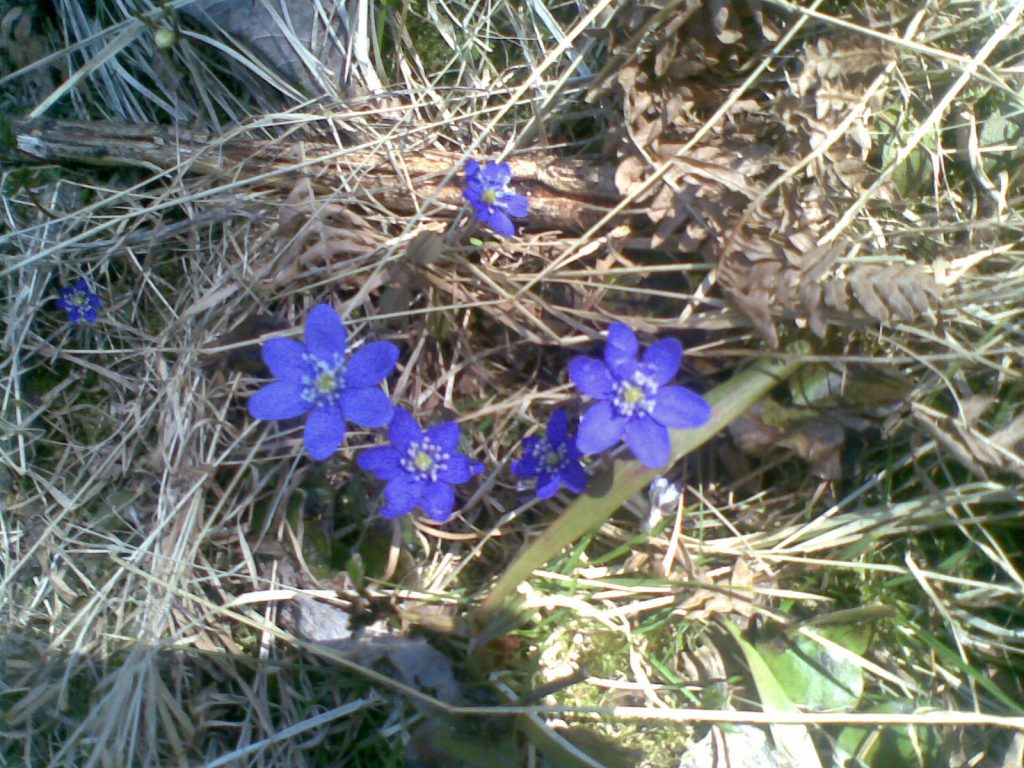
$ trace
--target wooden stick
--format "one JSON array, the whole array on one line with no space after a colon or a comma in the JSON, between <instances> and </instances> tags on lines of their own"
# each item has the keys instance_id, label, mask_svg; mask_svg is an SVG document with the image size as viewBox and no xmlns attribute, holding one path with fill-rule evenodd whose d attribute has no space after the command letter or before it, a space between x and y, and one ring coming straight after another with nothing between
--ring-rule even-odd
<instances>
[{"instance_id":1,"label":"wooden stick","mask_svg":"<svg viewBox=\"0 0 1024 768\"><path fill-rule=\"evenodd\" d=\"M232 182L245 181L255 186L292 189L298 175L308 176L319 193L339 193L340 200L362 201L404 215L417 214L431 197L442 211L450 216L463 202L461 192L462 173L455 174L443 188L440 182L465 159L461 153L430 150L403 153L388 145L347 147L316 138L252 139L242 127L221 136L174 126L52 120L44 119L11 121L20 151L46 161L78 162L109 166L134 166L159 171L175 169L209 175ZM510 159L515 190L530 197L530 225L580 233L596 223L621 199L614 183L614 166L595 160L563 158L547 152Z\"/></svg>"}]
</instances>

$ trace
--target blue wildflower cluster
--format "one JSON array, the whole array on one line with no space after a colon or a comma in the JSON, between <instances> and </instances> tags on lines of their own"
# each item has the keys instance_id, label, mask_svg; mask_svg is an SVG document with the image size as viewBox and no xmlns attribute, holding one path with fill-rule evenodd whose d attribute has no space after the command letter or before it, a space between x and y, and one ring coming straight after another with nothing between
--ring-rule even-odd
<instances>
[{"instance_id":1,"label":"blue wildflower cluster","mask_svg":"<svg viewBox=\"0 0 1024 768\"><path fill-rule=\"evenodd\" d=\"M85 323L92 324L96 321L102 303L98 295L92 291L85 279L79 278L74 285L65 287L60 290L57 302L58 307L67 311L69 322L75 324Z\"/></svg>"},{"instance_id":2,"label":"blue wildflower cluster","mask_svg":"<svg viewBox=\"0 0 1024 768\"><path fill-rule=\"evenodd\" d=\"M460 427L451 421L422 429L410 412L393 405L381 387L397 365L400 350L389 342L371 342L348 354L346 329L334 308L322 303L308 313L303 340L273 338L262 347L263 359L275 379L252 394L248 412L259 420L284 420L305 417L304 442L307 453L316 460L326 460L342 446L348 421L369 428L386 428L390 444L367 448L357 455L356 465L385 482L382 516L391 519L420 509L435 521L447 521L455 509L455 488L483 471L483 465L459 452ZM540 499L550 498L562 488L581 494L589 484L582 457L602 452L623 440L639 460L648 467L661 468L671 456L670 428L693 428L703 425L711 415L710 405L695 392L672 383L682 362L683 346L674 338L657 341L641 354L635 333L622 322L611 325L602 359L580 355L569 362L569 376L581 393L594 400L576 430L565 409L554 411L543 434L528 436L522 443L522 457L512 463L513 475L536 481L535 494ZM513 178L509 164L466 162L466 184L463 193L477 220L507 238L516 234L512 219L528 215L528 199L508 188Z\"/></svg>"},{"instance_id":3,"label":"blue wildflower cluster","mask_svg":"<svg viewBox=\"0 0 1024 768\"><path fill-rule=\"evenodd\" d=\"M668 428L696 428L706 423L711 415L710 405L700 395L686 388L669 384L677 374L682 358L682 345L675 339L660 340L651 345L638 361L639 346L635 334L622 322L610 326L603 360L585 356L576 357L569 363L569 375L576 387L585 395L598 401L587 410L580 425L577 446L584 455L598 453L611 447L623 439L641 463L651 468L661 468L670 458L670 440Z\"/></svg>"},{"instance_id":4,"label":"blue wildflower cluster","mask_svg":"<svg viewBox=\"0 0 1024 768\"><path fill-rule=\"evenodd\" d=\"M515 227L510 217L520 218L528 216L529 200L524 196L513 192L508 188L513 176L509 164L490 162L483 169L476 160L471 159L465 164L466 184L463 193L465 199L471 204L476 219L499 234L509 238L515 235Z\"/></svg>"},{"instance_id":5,"label":"blue wildflower cluster","mask_svg":"<svg viewBox=\"0 0 1024 768\"><path fill-rule=\"evenodd\" d=\"M483 471L483 465L459 451L460 427L453 420L422 429L410 412L393 405L381 387L397 365L399 348L388 341L369 342L348 355L346 330L339 315L330 305L320 304L309 312L302 341L288 338L269 339L262 348L263 359L275 379L255 391L248 403L250 415L259 420L286 420L305 416L304 442L307 453L316 460L326 460L338 450L345 438L347 421L369 428L386 427L390 444L367 448L357 455L356 465L385 482L382 516L391 519L420 509L439 523L449 519L455 508L455 488ZM627 326L617 322L610 327L603 360L580 355L569 363L569 376L582 393L598 401L587 410L575 434L565 409L554 411L544 433L523 439L523 456L512 464L513 475L536 481L536 497L549 499L563 487L573 493L583 493L589 479L582 465L583 456L601 452L623 439L641 462L655 469L664 465L670 457L669 428L692 428L704 424L710 416L710 407L700 395L671 383L681 363L682 347L674 338L655 342L640 356L637 338Z\"/></svg>"},{"instance_id":6,"label":"blue wildflower cluster","mask_svg":"<svg viewBox=\"0 0 1024 768\"><path fill-rule=\"evenodd\" d=\"M483 471L483 465L459 452L460 428L453 420L422 429L410 412L395 406L381 387L397 366L399 347L387 341L370 342L350 351L345 326L333 307L322 303L309 311L302 340L275 337L262 345L262 358L274 379L253 393L248 403L249 414L257 420L287 420L304 418L303 440L307 453L318 462L329 458L343 445L349 421L365 428L386 428L390 444L367 448L357 456L357 466L385 482L382 516L393 519L419 508L435 521L447 521L455 510L455 488ZM522 443L522 457L512 463L513 475L534 480L536 497L547 500L564 487L572 493L583 493L589 481L581 460L624 441L642 463L655 469L664 466L671 456L670 428L698 428L710 418L711 408L699 394L671 383L679 370L683 349L674 338L655 342L641 356L636 336L625 324L612 324L602 360L580 355L569 363L569 376L581 393L594 400L577 428L564 409L553 412L543 434L528 436ZM508 163L488 162L485 168L471 158L465 165L466 181L463 193L479 222L508 238L515 235L514 219L528 216L529 200L511 189L512 173ZM102 301L83 278L60 290L57 306L65 310L71 323L95 323Z\"/></svg>"},{"instance_id":7,"label":"blue wildflower cluster","mask_svg":"<svg viewBox=\"0 0 1024 768\"><path fill-rule=\"evenodd\" d=\"M571 433L569 420L564 411L558 410L552 416L544 437L528 437L523 444L523 458L513 464L513 472L520 477L535 478L537 498L549 498L562 486L575 493L585 490L587 477L581 466L582 456L600 453L623 440L641 463L653 469L662 468L671 457L670 428L694 428L704 425L712 415L710 405L698 394L684 387L671 384L681 364L683 348L676 339L666 339L655 342L641 356L636 335L623 322L610 325L603 359L579 355L569 362L569 377L580 392L596 401L585 413L574 437Z\"/></svg>"},{"instance_id":8,"label":"blue wildflower cluster","mask_svg":"<svg viewBox=\"0 0 1024 768\"><path fill-rule=\"evenodd\" d=\"M277 380L258 390L249 401L249 412L255 419L274 420L294 418L308 414L305 425L304 440L307 452L316 460L325 460L337 451L345 437L347 420L365 427L384 427L392 420L393 406L379 386L394 369L398 358L398 347L388 342L369 343L346 359L346 331L336 311L325 303L312 308L306 322L304 342L285 338L270 339L262 348L263 360Z\"/></svg>"},{"instance_id":9,"label":"blue wildflower cluster","mask_svg":"<svg viewBox=\"0 0 1024 768\"><path fill-rule=\"evenodd\" d=\"M316 305L307 316L303 341L285 338L271 339L262 346L262 357L275 380L259 388L248 401L249 414L258 420L284 420L306 416L303 439L307 453L316 460L326 460L338 450L346 436L346 423L350 421L367 428L387 427L391 445L364 450L357 459L359 466L386 482L384 517L393 518L421 507L432 519L443 522L453 514L455 502L454 486L464 483L483 470L483 466L458 452L460 429L456 422L445 422L422 432L411 414L393 405L380 386L395 369L399 354L398 346L386 341L368 343L347 355L347 332L337 312L327 304Z\"/></svg>"}]
</instances>

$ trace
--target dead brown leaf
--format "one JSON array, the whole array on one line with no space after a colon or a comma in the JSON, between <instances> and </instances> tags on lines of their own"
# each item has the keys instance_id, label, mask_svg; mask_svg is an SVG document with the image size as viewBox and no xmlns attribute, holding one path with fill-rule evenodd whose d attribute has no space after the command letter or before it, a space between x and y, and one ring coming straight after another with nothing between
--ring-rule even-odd
<instances>
[{"instance_id":1,"label":"dead brown leaf","mask_svg":"<svg viewBox=\"0 0 1024 768\"><path fill-rule=\"evenodd\" d=\"M807 462L812 473L817 477L827 480L838 480L842 474L842 451L845 444L845 431L842 425L834 420L808 409L788 408L771 399L760 403L730 425L729 431L738 448L748 455L760 457L778 448L787 449Z\"/></svg>"},{"instance_id":2,"label":"dead brown leaf","mask_svg":"<svg viewBox=\"0 0 1024 768\"><path fill-rule=\"evenodd\" d=\"M1004 428L991 435L987 435L970 421L980 418L981 414L976 412L969 414L975 418L969 421L964 414L957 418L916 403L912 407L912 411L917 420L934 439L959 462L980 477L987 477L991 471L1010 472L1024 479L1024 413L1020 414ZM987 403L994 402L986 398Z\"/></svg>"}]
</instances>

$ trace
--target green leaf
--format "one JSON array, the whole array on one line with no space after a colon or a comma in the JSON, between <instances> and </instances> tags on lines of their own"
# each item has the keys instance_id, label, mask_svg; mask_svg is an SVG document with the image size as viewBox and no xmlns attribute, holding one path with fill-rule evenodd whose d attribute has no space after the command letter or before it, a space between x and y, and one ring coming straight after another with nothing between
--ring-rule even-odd
<instances>
[{"instance_id":1,"label":"green leaf","mask_svg":"<svg viewBox=\"0 0 1024 768\"><path fill-rule=\"evenodd\" d=\"M1011 147L1014 154L1020 152L1020 143L1024 135L1022 128L1022 119L1020 111L1007 104L1001 104L999 109L984 119L979 125L979 145L983 148L1002 145Z\"/></svg>"},{"instance_id":2,"label":"green leaf","mask_svg":"<svg viewBox=\"0 0 1024 768\"><path fill-rule=\"evenodd\" d=\"M918 145L910 153L907 158L894 169L891 178L901 196L905 198L911 198L918 197L930 188L933 175L932 157L929 151L922 145ZM884 145L882 152L883 167L887 167L895 161L900 146L895 140Z\"/></svg>"},{"instance_id":3,"label":"green leaf","mask_svg":"<svg viewBox=\"0 0 1024 768\"><path fill-rule=\"evenodd\" d=\"M813 633L837 645L840 649L823 644L806 633L784 636L758 643L757 649L776 678L785 681L787 695L800 707L817 711L838 711L853 709L862 697L864 685L862 666L841 651L844 647L852 653L864 653L872 630L869 624L851 624L824 628Z\"/></svg>"},{"instance_id":4,"label":"green leaf","mask_svg":"<svg viewBox=\"0 0 1024 768\"><path fill-rule=\"evenodd\" d=\"M787 694L789 683L787 679L785 690L757 648L745 640L739 630L726 619L724 625L740 648L744 656L758 692L764 712L792 713L799 712L799 708ZM804 725L770 725L776 748L798 764L807 768L820 768L821 764L808 730Z\"/></svg>"},{"instance_id":5,"label":"green leaf","mask_svg":"<svg viewBox=\"0 0 1024 768\"><path fill-rule=\"evenodd\" d=\"M937 764L936 758L939 740L936 728L900 726L875 727L847 726L839 733L831 762L836 766L868 766L872 768L923 768L927 765ZM867 713L882 714L913 714L917 707L911 701L895 700L869 709Z\"/></svg>"}]
</instances>

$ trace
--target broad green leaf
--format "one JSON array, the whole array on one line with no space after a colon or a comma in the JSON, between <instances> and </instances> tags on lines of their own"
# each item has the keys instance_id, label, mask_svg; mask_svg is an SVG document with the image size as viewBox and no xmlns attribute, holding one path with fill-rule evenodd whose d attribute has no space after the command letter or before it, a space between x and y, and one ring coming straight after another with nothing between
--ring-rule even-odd
<instances>
[{"instance_id":1,"label":"broad green leaf","mask_svg":"<svg viewBox=\"0 0 1024 768\"><path fill-rule=\"evenodd\" d=\"M1003 103L1000 107L981 120L979 127L979 145L983 148L999 146L1005 146L1012 149L1014 154L1019 153L1021 140L1024 136L1024 118L1019 110L1012 105Z\"/></svg>"},{"instance_id":2,"label":"broad green leaf","mask_svg":"<svg viewBox=\"0 0 1024 768\"><path fill-rule=\"evenodd\" d=\"M785 682L787 695L800 707L817 711L836 711L853 709L860 700L864 687L862 666L847 656L805 634L794 634L776 638L759 643L757 649L776 678ZM817 634L855 653L862 653L866 650L871 631L870 624L851 624L821 628Z\"/></svg>"},{"instance_id":3,"label":"broad green leaf","mask_svg":"<svg viewBox=\"0 0 1024 768\"><path fill-rule=\"evenodd\" d=\"M832 757L832 764L837 767L850 768L857 766L867 766L871 768L923 768L927 765L936 764L936 753L939 742L937 730L933 728L902 726L877 727L847 726L840 731ZM867 713L886 714L910 714L916 711L915 705L910 701L895 700L870 709Z\"/></svg>"},{"instance_id":4,"label":"broad green leaf","mask_svg":"<svg viewBox=\"0 0 1024 768\"><path fill-rule=\"evenodd\" d=\"M788 695L757 648L743 638L739 630L731 622L724 620L724 625L736 641L744 656L758 692L762 707L765 712L791 713L800 711L798 707ZM809 732L804 725L771 725L771 730L773 739L778 750L805 768L820 768L821 764ZM785 688L789 687L788 680Z\"/></svg>"},{"instance_id":5,"label":"broad green leaf","mask_svg":"<svg viewBox=\"0 0 1024 768\"><path fill-rule=\"evenodd\" d=\"M907 158L894 169L891 178L901 196L905 198L914 198L918 197L930 188L933 176L932 156L927 149L920 145L911 151ZM883 148L882 154L883 168L895 161L900 145L895 142L889 142Z\"/></svg>"}]
</instances>

